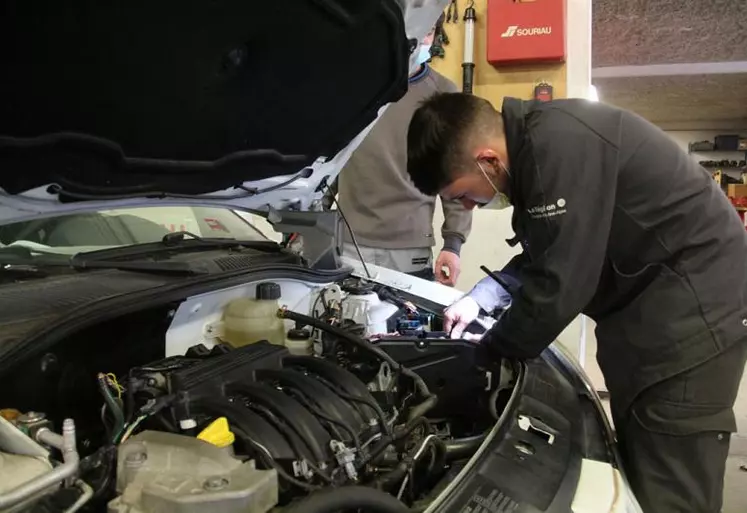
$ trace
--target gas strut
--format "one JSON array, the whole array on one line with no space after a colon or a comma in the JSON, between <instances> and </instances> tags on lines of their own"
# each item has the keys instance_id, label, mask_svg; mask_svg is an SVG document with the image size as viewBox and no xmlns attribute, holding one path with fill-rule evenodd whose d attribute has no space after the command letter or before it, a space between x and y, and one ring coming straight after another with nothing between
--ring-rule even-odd
<instances>
[{"instance_id":1,"label":"gas strut","mask_svg":"<svg viewBox=\"0 0 747 513\"><path fill-rule=\"evenodd\" d=\"M476 12L474 6L474 1L471 1L465 11L464 17L465 27L464 53L462 66L463 70L463 93L472 94L473 90L473 86L474 70L475 66L474 61L474 34L476 18Z\"/></svg>"}]
</instances>

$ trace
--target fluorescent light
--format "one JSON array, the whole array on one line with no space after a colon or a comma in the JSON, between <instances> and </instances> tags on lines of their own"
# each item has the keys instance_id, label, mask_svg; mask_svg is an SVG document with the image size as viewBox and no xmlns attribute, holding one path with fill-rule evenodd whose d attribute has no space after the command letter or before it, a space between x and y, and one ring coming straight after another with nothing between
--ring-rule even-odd
<instances>
[{"instance_id":1,"label":"fluorescent light","mask_svg":"<svg viewBox=\"0 0 747 513\"><path fill-rule=\"evenodd\" d=\"M595 101L595 102L599 101L598 91L597 90L596 86L592 85L589 86L588 99L591 101Z\"/></svg>"}]
</instances>

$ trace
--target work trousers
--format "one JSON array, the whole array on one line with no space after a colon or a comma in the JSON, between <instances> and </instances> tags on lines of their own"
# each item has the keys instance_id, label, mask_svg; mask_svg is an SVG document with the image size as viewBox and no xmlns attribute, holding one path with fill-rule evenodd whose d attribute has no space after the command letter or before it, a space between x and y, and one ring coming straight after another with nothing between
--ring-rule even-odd
<instances>
[{"instance_id":1,"label":"work trousers","mask_svg":"<svg viewBox=\"0 0 747 513\"><path fill-rule=\"evenodd\" d=\"M717 513L721 512L726 460L728 455L731 434L737 430L733 409L747 358L747 341L743 341L697 367L651 387L640 394L625 412L615 411L614 395L611 390L611 403L618 442L624 468L632 489L645 513Z\"/></svg>"}]
</instances>

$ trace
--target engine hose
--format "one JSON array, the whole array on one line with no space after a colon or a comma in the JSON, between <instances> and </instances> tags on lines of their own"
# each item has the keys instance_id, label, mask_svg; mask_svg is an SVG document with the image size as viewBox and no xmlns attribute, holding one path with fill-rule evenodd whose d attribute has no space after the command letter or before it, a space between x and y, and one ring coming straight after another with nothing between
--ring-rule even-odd
<instances>
[{"instance_id":1,"label":"engine hose","mask_svg":"<svg viewBox=\"0 0 747 513\"><path fill-rule=\"evenodd\" d=\"M368 341L347 331L332 325L322 320L283 308L278 311L278 317L311 326L336 336L367 352L371 353L389 365L393 371L398 371L412 380L421 395L427 400L432 401L431 409L438 400L437 396L432 394L424 380L415 372L410 369L399 364L391 356L381 349L373 345Z\"/></svg>"},{"instance_id":2,"label":"engine hose","mask_svg":"<svg viewBox=\"0 0 747 513\"><path fill-rule=\"evenodd\" d=\"M422 457L426 448L431 445L433 449L431 460L428 465L427 469L423 475L429 475L439 468L443 469L446 462L446 449L443 441L433 434L425 439L422 445L418 446L402 461L397 464L395 468L378 477L374 481L374 486L378 489L383 489L402 480L414 467Z\"/></svg>"},{"instance_id":3,"label":"engine hose","mask_svg":"<svg viewBox=\"0 0 747 513\"><path fill-rule=\"evenodd\" d=\"M399 462L395 468L381 475L374 481L373 486L377 489L385 489L401 481L406 476L410 469L410 465L406 462Z\"/></svg>"},{"instance_id":4,"label":"engine hose","mask_svg":"<svg viewBox=\"0 0 747 513\"><path fill-rule=\"evenodd\" d=\"M403 503L391 495L383 491L361 486L346 486L313 493L306 498L290 506L284 513L341 513L362 510L368 513L409 513L409 508Z\"/></svg>"},{"instance_id":5,"label":"engine hose","mask_svg":"<svg viewBox=\"0 0 747 513\"><path fill-rule=\"evenodd\" d=\"M435 437L429 440L429 444L433 446L434 450L434 457L429 468L428 473L429 474L445 467L447 459L446 458L446 447L444 442L439 438Z\"/></svg>"},{"instance_id":6,"label":"engine hose","mask_svg":"<svg viewBox=\"0 0 747 513\"><path fill-rule=\"evenodd\" d=\"M125 416L120 405L111 393L104 374L98 374L98 382L101 393L107 406L114 416L114 425L112 435L112 441L116 440L117 437L121 435L125 425Z\"/></svg>"},{"instance_id":7,"label":"engine hose","mask_svg":"<svg viewBox=\"0 0 747 513\"><path fill-rule=\"evenodd\" d=\"M445 441L445 451L447 461L451 461L470 457L477 450L487 437L487 433L483 433L483 434L462 438Z\"/></svg>"},{"instance_id":8,"label":"engine hose","mask_svg":"<svg viewBox=\"0 0 747 513\"><path fill-rule=\"evenodd\" d=\"M408 422L401 431L393 435L385 436L373 447L365 459L360 462L358 466L362 467L375 460L391 445L396 442L404 439L413 433L417 428L422 426L424 429L424 435L427 435L430 429L430 423L423 417L419 417Z\"/></svg>"},{"instance_id":9,"label":"engine hose","mask_svg":"<svg viewBox=\"0 0 747 513\"><path fill-rule=\"evenodd\" d=\"M424 417L429 411L435 407L438 401L438 397L434 395L429 397L419 404L413 407L408 414L408 420L411 421L420 418Z\"/></svg>"},{"instance_id":10,"label":"engine hose","mask_svg":"<svg viewBox=\"0 0 747 513\"><path fill-rule=\"evenodd\" d=\"M382 432L387 435L391 435L391 428L387 422L383 411L379 405L366 399L354 396L338 390L335 392L342 398L350 401L359 403L369 407L377 414L378 422Z\"/></svg>"}]
</instances>

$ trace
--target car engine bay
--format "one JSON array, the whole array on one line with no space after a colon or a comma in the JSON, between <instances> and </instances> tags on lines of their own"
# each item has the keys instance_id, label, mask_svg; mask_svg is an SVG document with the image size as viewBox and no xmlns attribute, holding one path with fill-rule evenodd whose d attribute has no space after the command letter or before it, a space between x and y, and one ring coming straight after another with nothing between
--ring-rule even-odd
<instances>
[{"instance_id":1,"label":"car engine bay","mask_svg":"<svg viewBox=\"0 0 747 513\"><path fill-rule=\"evenodd\" d=\"M442 330L438 306L416 304L415 297L353 277L334 283L312 284L297 280L265 280L207 293L93 324L77 331L0 378L0 511L68 512L105 511L112 513L219 511L229 513L382 511L425 511L480 448L508 400L519 373L509 362L490 361L474 343L450 339Z\"/></svg>"}]
</instances>

